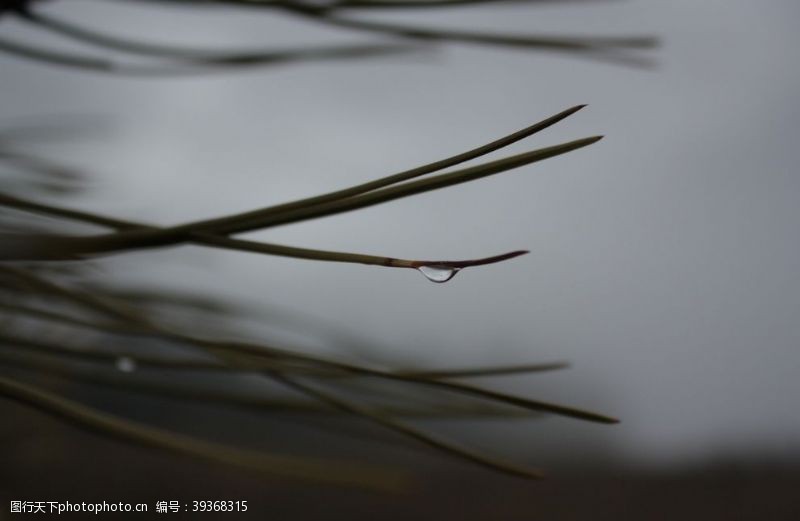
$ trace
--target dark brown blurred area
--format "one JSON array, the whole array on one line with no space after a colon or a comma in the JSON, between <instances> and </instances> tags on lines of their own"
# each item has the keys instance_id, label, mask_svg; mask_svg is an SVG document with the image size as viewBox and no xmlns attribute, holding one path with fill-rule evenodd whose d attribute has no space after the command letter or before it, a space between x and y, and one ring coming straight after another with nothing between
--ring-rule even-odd
<instances>
[{"instance_id":1,"label":"dark brown blurred area","mask_svg":"<svg viewBox=\"0 0 800 521\"><path fill-rule=\"evenodd\" d=\"M395 520L419 519L454 520L797 520L800 516L800 500L796 497L800 482L800 465L744 458L740 461L719 461L660 471L639 471L606 464L581 465L571 460L549 470L550 476L541 482L519 480L447 461L423 450L400 454L387 447L363 451L351 449L351 457L357 454L375 464L387 460L414 475L414 487L402 494L382 494L354 489L271 480L114 441L61 423L38 412L4 401L0 406L5 425L2 434L3 452L0 476L1 519L23 518L25 514L8 515L10 500L44 501L148 503L149 513L60 514L59 518L144 518L154 516L172 519ZM178 501L190 510L193 500L248 501L248 512L155 513L156 501ZM342 447L318 442L312 451L341 453ZM264 429L263 436L286 438L286 433ZM299 427L296 441L308 450L308 443ZM214 425L186 427L190 430L214 430Z\"/></svg>"}]
</instances>

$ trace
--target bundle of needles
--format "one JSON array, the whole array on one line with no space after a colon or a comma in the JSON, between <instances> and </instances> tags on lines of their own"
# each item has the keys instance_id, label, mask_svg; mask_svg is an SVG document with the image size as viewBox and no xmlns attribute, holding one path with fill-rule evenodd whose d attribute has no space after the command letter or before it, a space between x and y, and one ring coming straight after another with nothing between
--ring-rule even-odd
<instances>
[{"instance_id":1,"label":"bundle of needles","mask_svg":"<svg viewBox=\"0 0 800 521\"><path fill-rule=\"evenodd\" d=\"M215 248L320 261L354 263L390 268L418 270L435 282L443 282L465 268L505 261L527 252L517 251L471 260L418 260L304 248L239 239L235 234L348 212L495 175L583 148L598 141L601 137L588 137L458 169L448 170L536 134L582 109L581 104L528 127L471 150L415 168L333 192L252 211L169 226L156 226L44 203L7 190L0 193L0 308L3 327L0 336L0 366L17 370L14 376L0 375L0 395L100 433L138 444L251 470L265 475L393 490L405 483L402 473L351 462L330 473L332 461L241 449L146 425L88 407L37 385L18 374L44 375L95 386L119 388L136 393L250 408L262 413L337 414L364 419L441 452L499 472L527 478L540 478L541 471L484 454L412 426L407 419L462 417L513 417L547 414L606 424L618 421L602 414L501 392L471 383L474 378L555 370L566 366L562 363L455 369L394 369L318 355L300 347L228 338L165 322L155 310L170 303L196 310L198 301L161 292L134 299L112 287L90 283L80 267L98 258L141 249L166 248L188 243ZM175 384L174 374L206 374L210 373L235 381L241 374L254 375L304 398L291 400L276 396L247 395ZM436 403L366 403L343 393L347 385L360 381L387 381L415 391L424 390L438 398ZM48 180L67 177L70 171L22 150L10 133L0 133L0 165ZM71 235L47 225L78 222L106 229L103 233ZM174 356L174 351L152 354L138 347L149 341L185 349L189 356ZM216 309L223 305L208 297L202 305ZM82 342L74 342L75 331L88 333ZM142 372L164 377L141 379ZM72 330L73 335L45 333Z\"/></svg>"}]
</instances>

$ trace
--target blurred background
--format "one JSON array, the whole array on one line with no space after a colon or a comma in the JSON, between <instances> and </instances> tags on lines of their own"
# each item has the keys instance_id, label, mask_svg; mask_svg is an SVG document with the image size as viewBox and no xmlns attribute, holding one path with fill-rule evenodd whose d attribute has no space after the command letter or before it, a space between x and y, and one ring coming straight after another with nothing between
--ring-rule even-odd
<instances>
[{"instance_id":1,"label":"blurred background","mask_svg":"<svg viewBox=\"0 0 800 521\"><path fill-rule=\"evenodd\" d=\"M661 47L645 52L651 64L616 63L568 53L444 43L397 55L154 78L95 74L0 55L0 125L7 129L72 123L83 129L66 139L30 140L25 148L87 174L81 192L40 198L119 217L165 225L237 212L341 188L435 160L484 143L581 102L590 106L553 128L511 147L506 154L602 133L606 138L592 147L488 179L334 217L247 234L247 238L307 247L423 259L483 257L521 248L532 252L503 264L468 269L446 284L431 284L414 271L297 260L191 247L134 252L93 262L93 277L126 286L213 295L245 306L247 331L273 342L321 353L340 353L391 366L449 367L569 361L570 370L481 381L492 388L602 411L623 421L608 427L562 419L429 422L431 429L549 472L546 483L522 482L466 466L410 445L383 444L368 426L356 437L320 433L308 422L274 422L249 413L168 403L112 391L85 391L82 401L152 423L234 443L265 444L264 434L292 449L411 467L420 479L413 493L389 497L348 490L261 481L255 477L121 444L69 427L19 405L5 402L0 492L4 500L47 495L59 501L128 496L133 500L249 499L253 515L298 519L678 519L796 519L800 505L793 497L800 480L800 378L800 282L798 140L800 122L797 1L630 1L498 2L444 9L358 13L363 19L513 33L659 36ZM164 43L230 48L385 42L379 35L336 29L297 17L257 13L247 9L196 9L86 0L42 4L42 12L123 35ZM83 47L3 18L0 34L69 50Z\"/></svg>"}]
</instances>

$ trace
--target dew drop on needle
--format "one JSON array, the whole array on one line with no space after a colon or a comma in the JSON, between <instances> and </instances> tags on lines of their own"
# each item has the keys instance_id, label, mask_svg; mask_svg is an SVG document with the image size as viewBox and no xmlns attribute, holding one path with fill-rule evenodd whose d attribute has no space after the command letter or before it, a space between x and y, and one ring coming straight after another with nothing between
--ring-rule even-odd
<instances>
[{"instance_id":1,"label":"dew drop on needle","mask_svg":"<svg viewBox=\"0 0 800 521\"><path fill-rule=\"evenodd\" d=\"M460 269L442 265L424 265L417 268L417 270L421 273L430 281L436 283L443 283L449 281L457 274Z\"/></svg>"},{"instance_id":2,"label":"dew drop on needle","mask_svg":"<svg viewBox=\"0 0 800 521\"><path fill-rule=\"evenodd\" d=\"M129 373L136 371L137 366L135 360L129 357L118 357L115 363L116 369L122 372Z\"/></svg>"}]
</instances>

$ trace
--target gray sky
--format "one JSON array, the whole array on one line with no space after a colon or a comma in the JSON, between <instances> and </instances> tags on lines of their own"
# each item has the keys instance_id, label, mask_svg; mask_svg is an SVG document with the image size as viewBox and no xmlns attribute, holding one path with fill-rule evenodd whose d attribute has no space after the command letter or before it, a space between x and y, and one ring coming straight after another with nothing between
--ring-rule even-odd
<instances>
[{"instance_id":1,"label":"gray sky","mask_svg":"<svg viewBox=\"0 0 800 521\"><path fill-rule=\"evenodd\" d=\"M655 34L664 39L655 71L627 68L555 54L464 46L443 46L434 53L375 60L313 64L191 78L145 79L102 77L0 57L0 116L9 124L32 117L90 114L109 117L111 133L42 147L48 155L95 172L89 191L74 203L118 215L166 223L233 212L321 192L405 169L479 145L578 103L590 103L583 112L501 155L600 133L607 139L589 148L490 179L327 219L253 234L255 238L301 246L419 258L470 258L527 247L533 253L505 264L467 270L446 285L430 284L415 272L186 249L141 253L103 263L108 274L233 295L251 302L280 303L353 329L384 358L440 366L568 359L576 365L568 372L495 384L607 412L625 420L614 429L576 427L577 437L598 440L637 460L674 461L751 449L763 453L797 452L800 430L795 397L800 395L800 279L798 129L800 124L798 2L632 0L591 5L513 5L390 15L394 19L442 25L538 33ZM339 33L289 19L241 13L159 13L112 2L54 2L48 9L79 21L98 23L134 36L148 30L162 42L230 45L373 41L368 35ZM558 425L523 431L525 436L558 432ZM4 23L9 34L30 35L17 25Z\"/></svg>"}]
</instances>

